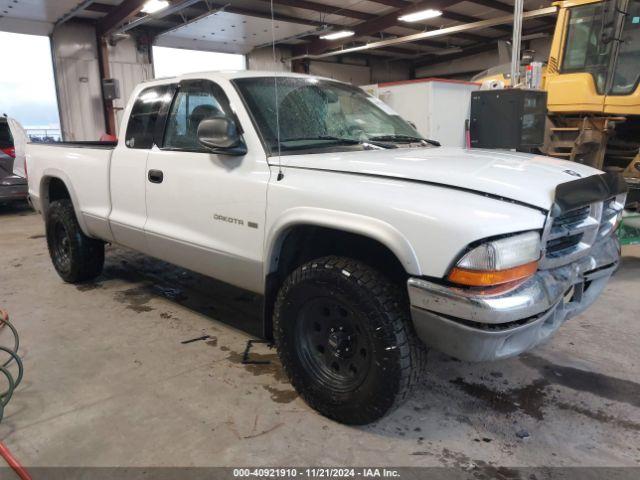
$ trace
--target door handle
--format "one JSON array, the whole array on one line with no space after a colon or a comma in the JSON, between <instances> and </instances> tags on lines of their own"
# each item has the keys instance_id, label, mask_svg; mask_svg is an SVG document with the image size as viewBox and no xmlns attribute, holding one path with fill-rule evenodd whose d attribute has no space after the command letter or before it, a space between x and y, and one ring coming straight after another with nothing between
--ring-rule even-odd
<instances>
[{"instance_id":1,"label":"door handle","mask_svg":"<svg viewBox=\"0 0 640 480\"><path fill-rule=\"evenodd\" d=\"M149 170L148 173L148 180L152 183L162 183L163 179L163 172L160 170Z\"/></svg>"}]
</instances>

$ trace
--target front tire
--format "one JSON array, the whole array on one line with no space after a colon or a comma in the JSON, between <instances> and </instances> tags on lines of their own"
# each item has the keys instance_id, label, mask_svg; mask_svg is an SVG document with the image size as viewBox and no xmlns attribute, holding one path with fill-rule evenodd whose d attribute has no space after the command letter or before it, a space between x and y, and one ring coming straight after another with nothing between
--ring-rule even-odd
<instances>
[{"instance_id":1,"label":"front tire","mask_svg":"<svg viewBox=\"0 0 640 480\"><path fill-rule=\"evenodd\" d=\"M78 283L92 279L98 276L102 271L104 263L104 242L86 236L82 231L78 223L74 209L70 200L59 200L51 203L46 216L46 237L51 260L58 274L67 283Z\"/></svg>"},{"instance_id":2,"label":"front tire","mask_svg":"<svg viewBox=\"0 0 640 480\"><path fill-rule=\"evenodd\" d=\"M401 404L409 395L417 383L426 363L426 349L415 335L408 311L406 297L400 290L381 274L364 263L346 258L331 256L309 262L295 270L285 281L277 297L274 315L274 332L279 356L290 381L304 400L323 415L345 424L367 424L379 419Z\"/></svg>"}]
</instances>

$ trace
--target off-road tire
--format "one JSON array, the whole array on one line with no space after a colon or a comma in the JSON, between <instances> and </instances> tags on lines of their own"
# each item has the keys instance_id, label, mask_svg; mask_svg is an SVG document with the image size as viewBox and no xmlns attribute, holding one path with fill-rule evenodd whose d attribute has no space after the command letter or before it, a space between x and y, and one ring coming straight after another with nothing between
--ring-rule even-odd
<instances>
[{"instance_id":1,"label":"off-road tire","mask_svg":"<svg viewBox=\"0 0 640 480\"><path fill-rule=\"evenodd\" d=\"M46 213L46 235L49 252L52 262L58 274L67 283L78 283L93 279L101 274L104 263L104 242L86 236L81 230L72 204L70 200L58 200L51 203Z\"/></svg>"},{"instance_id":2,"label":"off-road tire","mask_svg":"<svg viewBox=\"0 0 640 480\"><path fill-rule=\"evenodd\" d=\"M374 422L393 410L406 400L418 382L426 364L426 347L416 336L411 321L406 294L380 273L362 262L343 257L329 256L306 263L292 272L284 282L277 296L274 314L274 335L279 356L290 381L303 399L313 408L325 416L345 424L360 425ZM338 348L342 340L336 340L332 322L341 322L340 315L352 321L343 328L356 332L356 343L350 358L337 357L340 362L331 363L331 355L345 355L343 350L352 344L344 340L342 352ZM362 368L349 365L350 359L361 353L370 360ZM330 371L314 366L316 361L334 370L337 380L332 379ZM353 382L340 383L340 372L346 377L350 373L354 378ZM325 331L331 331L326 347L321 340ZM334 314L331 301L345 307L336 307L339 314ZM326 316L328 320L316 322L317 316ZM312 326L307 334L305 325L310 322ZM320 306L320 313L315 313L316 305ZM315 351L313 342L318 343Z\"/></svg>"}]
</instances>

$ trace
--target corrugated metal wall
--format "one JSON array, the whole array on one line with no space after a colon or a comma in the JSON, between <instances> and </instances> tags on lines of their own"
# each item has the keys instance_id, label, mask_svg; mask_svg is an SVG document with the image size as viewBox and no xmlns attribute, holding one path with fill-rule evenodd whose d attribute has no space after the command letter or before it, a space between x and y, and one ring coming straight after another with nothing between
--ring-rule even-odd
<instances>
[{"instance_id":1,"label":"corrugated metal wall","mask_svg":"<svg viewBox=\"0 0 640 480\"><path fill-rule=\"evenodd\" d=\"M92 26L73 22L69 22L55 30L52 36L55 74L57 86L62 132L64 140L97 140L105 130L103 107L95 31Z\"/></svg>"},{"instance_id":2,"label":"corrugated metal wall","mask_svg":"<svg viewBox=\"0 0 640 480\"><path fill-rule=\"evenodd\" d=\"M123 111L136 85L143 81L149 80L153 78L153 70L152 66L148 61L148 55L137 51L134 39L127 39L119 42L114 46L109 48L109 65L111 77L119 80L120 84L120 99L113 101L116 111L116 122L119 127L121 123Z\"/></svg>"},{"instance_id":3,"label":"corrugated metal wall","mask_svg":"<svg viewBox=\"0 0 640 480\"><path fill-rule=\"evenodd\" d=\"M91 25L74 22L67 22L53 32L53 51L63 137L67 141L88 140L96 140L106 132L95 28ZM126 39L109 48L109 61L111 77L119 80L121 98L113 102L116 108L123 109L135 85L153 77L153 71L146 52L138 52L134 39ZM116 117L118 126L122 116L122 110L116 110Z\"/></svg>"},{"instance_id":4,"label":"corrugated metal wall","mask_svg":"<svg viewBox=\"0 0 640 480\"><path fill-rule=\"evenodd\" d=\"M276 47L276 60L274 63L273 51L272 47L264 47L262 48L253 50L246 56L247 60L247 69L251 70L268 71L280 71L291 72L291 62L285 59L292 57L291 48L285 47Z\"/></svg>"}]
</instances>

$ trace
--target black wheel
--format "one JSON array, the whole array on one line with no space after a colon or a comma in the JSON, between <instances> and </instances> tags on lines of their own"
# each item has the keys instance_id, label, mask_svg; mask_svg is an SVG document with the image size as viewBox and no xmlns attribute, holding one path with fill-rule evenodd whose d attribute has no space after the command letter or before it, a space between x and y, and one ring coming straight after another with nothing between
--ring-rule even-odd
<instances>
[{"instance_id":1,"label":"black wheel","mask_svg":"<svg viewBox=\"0 0 640 480\"><path fill-rule=\"evenodd\" d=\"M80 229L73 206L70 200L59 200L51 203L47 212L46 221L46 233L48 248L52 262L57 272L64 281L71 283L77 283L95 278L101 273L104 262L104 242L86 236Z\"/></svg>"},{"instance_id":2,"label":"black wheel","mask_svg":"<svg viewBox=\"0 0 640 480\"><path fill-rule=\"evenodd\" d=\"M426 349L415 335L410 318L405 294L377 271L359 261L332 256L312 261L296 269L285 281L277 297L274 315L274 333L279 355L285 370L295 388L310 406L329 418L348 424L367 424L379 419L404 401L418 381L426 362Z\"/></svg>"}]
</instances>

